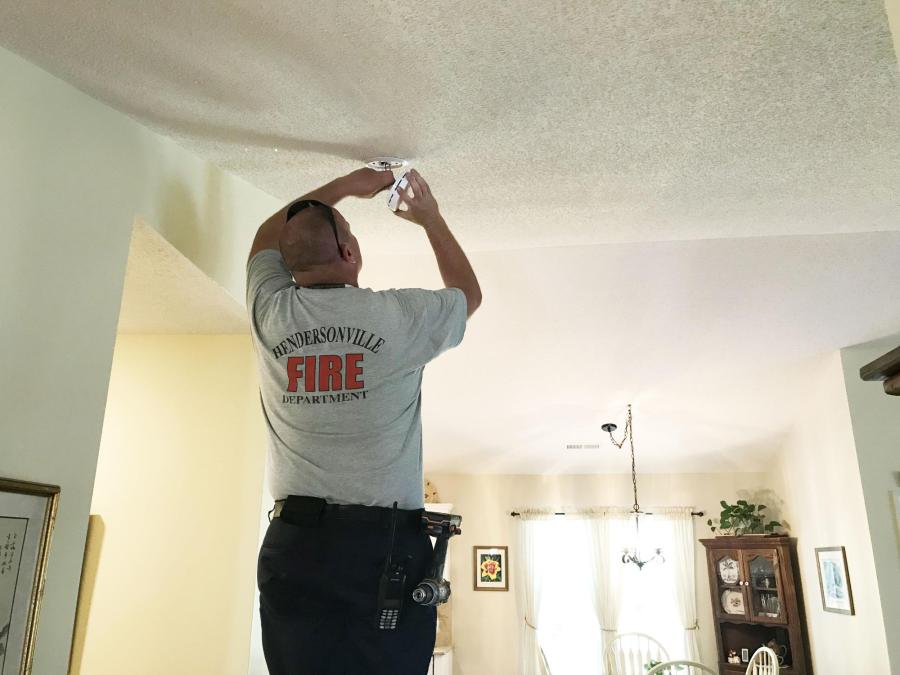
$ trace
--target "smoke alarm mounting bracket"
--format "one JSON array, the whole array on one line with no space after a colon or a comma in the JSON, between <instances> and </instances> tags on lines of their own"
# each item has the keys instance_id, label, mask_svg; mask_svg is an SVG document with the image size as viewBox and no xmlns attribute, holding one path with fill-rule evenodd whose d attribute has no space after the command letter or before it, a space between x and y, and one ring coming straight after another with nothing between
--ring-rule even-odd
<instances>
[{"instance_id":1,"label":"smoke alarm mounting bracket","mask_svg":"<svg viewBox=\"0 0 900 675\"><path fill-rule=\"evenodd\" d=\"M385 157L377 157L370 160L365 163L367 167L379 171L388 171L405 168L410 163L406 160L401 158L387 156Z\"/></svg>"}]
</instances>

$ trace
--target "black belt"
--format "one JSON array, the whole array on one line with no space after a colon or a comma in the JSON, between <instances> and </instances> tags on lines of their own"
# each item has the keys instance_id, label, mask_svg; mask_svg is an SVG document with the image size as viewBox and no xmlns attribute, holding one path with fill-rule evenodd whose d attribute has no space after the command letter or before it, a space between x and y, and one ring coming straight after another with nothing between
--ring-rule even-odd
<instances>
[{"instance_id":1,"label":"black belt","mask_svg":"<svg viewBox=\"0 0 900 675\"><path fill-rule=\"evenodd\" d=\"M276 500L273 509L269 512L270 520L281 517L287 522L314 525L320 522L338 520L365 522L387 527L391 524L392 509L388 507L332 504L320 498L293 495L289 495L286 499ZM397 526L422 527L422 516L424 509L407 510L397 509Z\"/></svg>"}]
</instances>

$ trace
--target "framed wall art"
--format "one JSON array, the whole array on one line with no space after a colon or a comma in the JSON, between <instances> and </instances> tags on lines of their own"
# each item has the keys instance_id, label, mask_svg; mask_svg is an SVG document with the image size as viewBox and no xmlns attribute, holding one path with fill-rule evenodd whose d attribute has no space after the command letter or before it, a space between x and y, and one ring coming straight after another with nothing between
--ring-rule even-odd
<instances>
[{"instance_id":1,"label":"framed wall art","mask_svg":"<svg viewBox=\"0 0 900 675\"><path fill-rule=\"evenodd\" d=\"M0 675L28 675L31 671L38 620L52 533L58 507L60 488L56 486L0 478Z\"/></svg>"},{"instance_id":2,"label":"framed wall art","mask_svg":"<svg viewBox=\"0 0 900 675\"><path fill-rule=\"evenodd\" d=\"M508 546L473 546L474 558L474 591L508 591Z\"/></svg>"},{"instance_id":3,"label":"framed wall art","mask_svg":"<svg viewBox=\"0 0 900 675\"><path fill-rule=\"evenodd\" d=\"M844 546L840 547L815 548L819 581L824 611L851 615L855 614Z\"/></svg>"},{"instance_id":4,"label":"framed wall art","mask_svg":"<svg viewBox=\"0 0 900 675\"><path fill-rule=\"evenodd\" d=\"M898 539L898 545L900 545L900 488L894 488L892 491L892 499L894 511L896 532Z\"/></svg>"}]
</instances>

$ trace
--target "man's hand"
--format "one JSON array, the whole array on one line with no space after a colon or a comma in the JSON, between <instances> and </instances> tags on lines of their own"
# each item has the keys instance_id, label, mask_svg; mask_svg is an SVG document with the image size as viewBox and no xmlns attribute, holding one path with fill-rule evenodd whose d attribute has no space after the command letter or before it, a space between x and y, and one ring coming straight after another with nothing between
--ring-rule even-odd
<instances>
[{"instance_id":1,"label":"man's hand","mask_svg":"<svg viewBox=\"0 0 900 675\"><path fill-rule=\"evenodd\" d=\"M391 171L379 171L369 168L361 168L344 176L339 180L346 191L346 196L352 196L362 198L370 198L390 187L394 181L394 177Z\"/></svg>"},{"instance_id":2,"label":"man's hand","mask_svg":"<svg viewBox=\"0 0 900 675\"><path fill-rule=\"evenodd\" d=\"M438 205L428 185L417 171L411 170L408 178L412 196L406 191L400 193L400 204L407 204L407 209L394 212L400 217L420 225L425 230L434 252L440 273L446 288L459 288L466 297L468 317L480 306L482 298L481 289L467 256L456 240L440 213Z\"/></svg>"},{"instance_id":3,"label":"man's hand","mask_svg":"<svg viewBox=\"0 0 900 675\"><path fill-rule=\"evenodd\" d=\"M400 208L395 211L396 215L426 228L439 223L442 219L437 202L431 192L427 183L416 170L411 170L408 175L409 189L400 192L400 206L407 205L406 211ZM411 188L412 195L408 194Z\"/></svg>"}]
</instances>

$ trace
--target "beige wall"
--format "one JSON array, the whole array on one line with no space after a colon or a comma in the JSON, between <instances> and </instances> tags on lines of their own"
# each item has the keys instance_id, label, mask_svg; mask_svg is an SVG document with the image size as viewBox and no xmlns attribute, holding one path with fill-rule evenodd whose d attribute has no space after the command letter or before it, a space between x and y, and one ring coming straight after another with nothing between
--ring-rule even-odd
<instances>
[{"instance_id":1,"label":"beige wall","mask_svg":"<svg viewBox=\"0 0 900 675\"><path fill-rule=\"evenodd\" d=\"M66 671L90 504L130 234L135 217L140 215L218 282L241 299L244 257L256 225L276 207L275 199L216 168L11 53L0 48L0 83L4 92L0 113L0 232L4 241L0 251L0 388L0 476L61 485L60 506L51 548L35 652L34 675L58 675Z\"/></svg>"},{"instance_id":2,"label":"beige wall","mask_svg":"<svg viewBox=\"0 0 900 675\"><path fill-rule=\"evenodd\" d=\"M450 550L453 578L454 675L511 674L517 672L518 622L513 588L504 593L475 592L472 588L472 546L477 545L513 545L514 519L508 515L513 509L528 507L577 507L616 505L629 506L632 502L630 475L471 475L430 473L427 477L437 486L441 501L454 503L454 512L463 515L463 534L451 541ZM640 502L647 506L693 506L717 517L720 499L733 500L739 497L758 498L778 512L779 499L769 491L771 480L766 474L705 474L639 475ZM717 659L704 549L698 542L696 583L702 660L712 663ZM697 518L695 532L698 539L711 536L704 519ZM498 636L504 640L505 647L498 648ZM511 556L510 567L517 564Z\"/></svg>"},{"instance_id":3,"label":"beige wall","mask_svg":"<svg viewBox=\"0 0 900 675\"><path fill-rule=\"evenodd\" d=\"M843 371L862 486L875 566L875 577L879 590L883 620L892 672L900 672L900 533L897 528L896 517L891 499L891 490L900 487L900 398L886 395L881 382L864 382L860 378L858 369L900 345L900 335L888 339L847 348L841 351ZM856 593L856 577L853 577L854 597Z\"/></svg>"},{"instance_id":4,"label":"beige wall","mask_svg":"<svg viewBox=\"0 0 900 675\"><path fill-rule=\"evenodd\" d=\"M248 336L119 336L116 345L91 510L102 517L105 529L84 641L81 673L92 675L157 675L161 673L203 675L247 675L265 445L258 405L254 358Z\"/></svg>"},{"instance_id":5,"label":"beige wall","mask_svg":"<svg viewBox=\"0 0 900 675\"><path fill-rule=\"evenodd\" d=\"M780 483L779 492L785 496L784 516L798 542L798 554L813 666L817 675L850 673L885 675L889 673L885 634L863 493L839 353L835 352L824 359L803 388L804 401L791 434L786 439L775 478ZM826 612L822 608L814 548L845 545L856 612L855 617Z\"/></svg>"}]
</instances>

